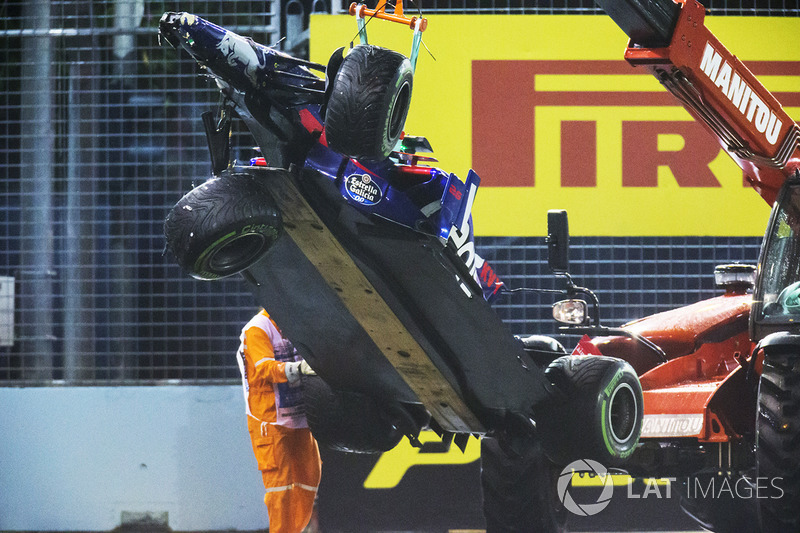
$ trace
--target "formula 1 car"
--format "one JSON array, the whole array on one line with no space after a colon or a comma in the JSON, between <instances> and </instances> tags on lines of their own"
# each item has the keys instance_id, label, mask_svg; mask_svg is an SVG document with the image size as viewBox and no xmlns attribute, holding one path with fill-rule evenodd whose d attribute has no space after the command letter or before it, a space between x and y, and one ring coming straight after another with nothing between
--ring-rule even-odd
<instances>
[{"instance_id":1,"label":"formula 1 car","mask_svg":"<svg viewBox=\"0 0 800 533\"><path fill-rule=\"evenodd\" d=\"M696 1L597 1L631 39L624 56L633 66L649 70L715 138L744 171L747 181L773 208L757 266L723 264L715 272L718 285L726 292L721 296L638 320L617 328L603 328L597 323L596 300L590 291L570 289L573 297L554 305L554 316L572 332L586 334L572 353L624 358L635 368L644 390L644 412L641 442L625 466L633 475L685 479L681 494L683 508L705 528L715 531L800 532L800 305L800 127L753 75L704 25L705 9ZM564 248L556 252L555 272L567 276ZM566 230L565 213L553 220L562 235Z\"/></svg>"},{"instance_id":2,"label":"formula 1 car","mask_svg":"<svg viewBox=\"0 0 800 533\"><path fill-rule=\"evenodd\" d=\"M346 54L337 49L326 66L294 58L187 13L165 13L160 22L160 36L173 46L185 49L216 82L223 96L219 111L203 114L211 155L212 176L180 199L164 221L167 244L179 264L195 278L210 280L241 273L258 299L319 376L305 380L306 415L319 443L345 451L372 452L390 449L405 435L416 445L421 428L430 427L463 449L471 435L497 437L487 454L497 459L495 473L508 464L507 458L532 455L535 461L548 461L540 451L549 442L548 457L563 463L578 458L595 458L605 464L618 464L632 453L639 439L642 413L642 390L632 366L618 358L569 356L558 342L543 336L514 338L488 303L504 287L494 271L474 250L470 211L481 179L472 171L465 179L426 164L430 147L426 139L402 133L413 86L414 61L426 20L403 15L400 1L393 13L353 5L353 15L405 23L415 30L411 57L366 43L365 27L361 24L362 42ZM264 155L247 166L230 161L230 123L241 119ZM499 489L488 496L492 516L505 517L508 503ZM525 506L538 515L549 506Z\"/></svg>"}]
</instances>

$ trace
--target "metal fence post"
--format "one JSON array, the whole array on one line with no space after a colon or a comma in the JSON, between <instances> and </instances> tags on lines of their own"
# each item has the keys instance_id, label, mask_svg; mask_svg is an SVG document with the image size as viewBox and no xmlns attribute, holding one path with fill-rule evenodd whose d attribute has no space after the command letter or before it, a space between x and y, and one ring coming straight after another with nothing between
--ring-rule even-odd
<instances>
[{"instance_id":1,"label":"metal fence post","mask_svg":"<svg viewBox=\"0 0 800 533\"><path fill-rule=\"evenodd\" d=\"M54 327L53 298L53 216L52 212L54 131L52 125L52 93L51 78L52 47L50 29L50 0L32 0L23 6L23 29L34 31L22 39L22 83L24 87L21 99L21 234L20 285L20 324L24 379L52 379Z\"/></svg>"}]
</instances>

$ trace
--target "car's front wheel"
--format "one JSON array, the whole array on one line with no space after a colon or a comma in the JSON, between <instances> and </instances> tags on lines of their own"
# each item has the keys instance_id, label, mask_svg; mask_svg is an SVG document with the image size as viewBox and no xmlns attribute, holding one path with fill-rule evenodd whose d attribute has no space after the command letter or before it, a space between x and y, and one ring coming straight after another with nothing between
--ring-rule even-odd
<instances>
[{"instance_id":1,"label":"car's front wheel","mask_svg":"<svg viewBox=\"0 0 800 533\"><path fill-rule=\"evenodd\" d=\"M409 109L413 82L413 71L409 60L401 54L392 50L370 45L358 45L351 50L341 63L333 79L328 82L332 84L325 115L325 135L330 148L346 156L358 159L383 160L392 152L401 136Z\"/></svg>"},{"instance_id":2,"label":"car's front wheel","mask_svg":"<svg viewBox=\"0 0 800 533\"><path fill-rule=\"evenodd\" d=\"M370 454L382 453L395 447L404 435L402 425L376 400L364 394L348 391L334 390L319 376L303 376L303 391L305 415L312 433L319 444L333 450L351 453Z\"/></svg>"},{"instance_id":3,"label":"car's front wheel","mask_svg":"<svg viewBox=\"0 0 800 533\"><path fill-rule=\"evenodd\" d=\"M611 466L623 463L633 452L639 440L643 416L643 393L638 377L630 364L623 360L610 357L588 356L563 356L556 359L545 369L545 374L558 392L551 403L544 405L537 422L545 449L552 460L560 464L565 464L578 459L594 459L604 465Z\"/></svg>"},{"instance_id":4,"label":"car's front wheel","mask_svg":"<svg viewBox=\"0 0 800 533\"><path fill-rule=\"evenodd\" d=\"M483 498L483 509L488 533L523 533L528 532L557 533L565 531L567 512L558 497L557 484L560 469L546 457L539 442L532 440L523 442L514 449L502 445L499 439L494 437L483 437L481 441L481 478Z\"/></svg>"}]
</instances>

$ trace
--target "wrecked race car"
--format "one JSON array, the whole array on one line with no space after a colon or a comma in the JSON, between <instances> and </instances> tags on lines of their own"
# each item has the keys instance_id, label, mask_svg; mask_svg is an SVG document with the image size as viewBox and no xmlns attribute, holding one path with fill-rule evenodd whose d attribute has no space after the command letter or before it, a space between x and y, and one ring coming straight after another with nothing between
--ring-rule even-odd
<instances>
[{"instance_id":1,"label":"wrecked race car","mask_svg":"<svg viewBox=\"0 0 800 533\"><path fill-rule=\"evenodd\" d=\"M239 274L319 376L305 381L306 411L313 433L321 444L345 451L372 452L390 449L405 435L415 444L420 430L428 427L463 448L470 436L492 436L484 450L487 522L505 522L521 496L527 516L518 519L523 528L549 513L549 502L533 502L534 486L510 500L499 474L519 457L546 463L593 457L607 465L623 463L638 443L643 399L638 379L631 365L616 358L568 356L558 342L546 337L515 338L488 303L504 288L496 273L474 250L470 213L481 179L471 170L465 180L431 165L427 140L402 133L413 88L414 61L425 19L354 5L354 16L383 18L408 25L415 31L411 57L366 43L365 26L361 24L362 42L346 54L337 49L326 66L294 58L187 13L165 13L160 22L161 39L188 52L217 84L223 97L218 112L203 115L211 156L212 175L177 202L165 221L166 244L181 266L192 276L206 281ZM230 160L230 129L232 120L242 120L263 154L247 167Z\"/></svg>"}]
</instances>

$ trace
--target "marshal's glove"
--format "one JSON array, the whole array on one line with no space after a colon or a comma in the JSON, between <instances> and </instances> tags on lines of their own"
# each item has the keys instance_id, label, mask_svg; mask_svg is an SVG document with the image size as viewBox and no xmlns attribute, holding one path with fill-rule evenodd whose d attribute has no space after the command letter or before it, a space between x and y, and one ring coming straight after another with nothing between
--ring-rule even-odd
<instances>
[{"instance_id":1,"label":"marshal's glove","mask_svg":"<svg viewBox=\"0 0 800 533\"><path fill-rule=\"evenodd\" d=\"M285 373L289 383L295 383L300 380L301 375L316 375L315 371L308 364L305 360L301 360L301 361L285 363Z\"/></svg>"}]
</instances>

